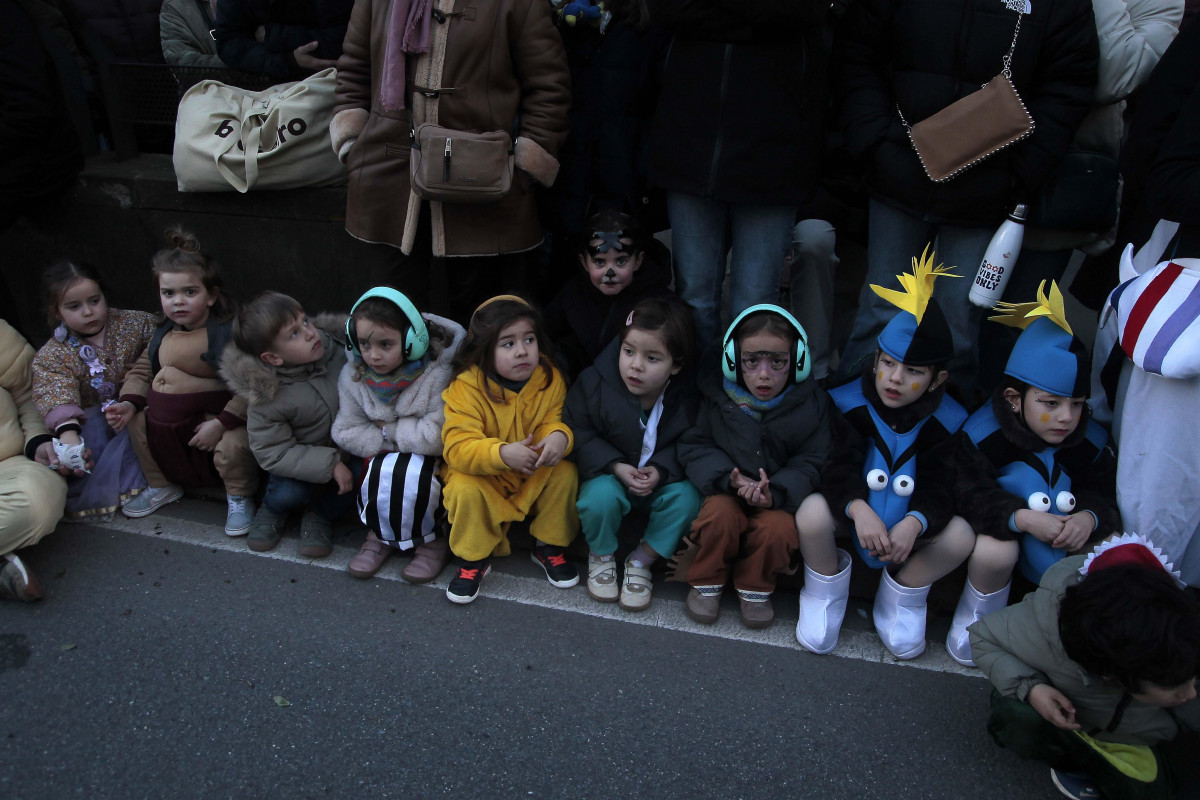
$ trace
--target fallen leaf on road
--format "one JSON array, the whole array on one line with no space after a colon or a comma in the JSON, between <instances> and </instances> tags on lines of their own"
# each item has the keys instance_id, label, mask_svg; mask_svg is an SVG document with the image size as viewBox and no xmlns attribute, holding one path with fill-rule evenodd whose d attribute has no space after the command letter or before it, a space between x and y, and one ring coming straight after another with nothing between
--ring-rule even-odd
<instances>
[{"instance_id":1,"label":"fallen leaf on road","mask_svg":"<svg viewBox=\"0 0 1200 800\"><path fill-rule=\"evenodd\" d=\"M60 651L68 651L73 649L77 646L74 644L65 644L60 646Z\"/></svg>"},{"instance_id":2,"label":"fallen leaf on road","mask_svg":"<svg viewBox=\"0 0 1200 800\"><path fill-rule=\"evenodd\" d=\"M285 698L281 696L275 696L274 701L278 707L286 707L291 705L289 701Z\"/></svg>"}]
</instances>

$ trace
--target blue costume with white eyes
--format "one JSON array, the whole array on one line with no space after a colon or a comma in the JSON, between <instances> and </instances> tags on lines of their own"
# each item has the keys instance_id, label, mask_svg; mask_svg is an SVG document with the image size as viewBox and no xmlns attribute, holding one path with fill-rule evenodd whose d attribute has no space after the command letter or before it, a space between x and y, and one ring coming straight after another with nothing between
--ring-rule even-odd
<instances>
[{"instance_id":1,"label":"blue costume with white eyes","mask_svg":"<svg viewBox=\"0 0 1200 800\"><path fill-rule=\"evenodd\" d=\"M941 440L958 430L967 418L967 412L951 397L944 395L935 411L915 424L911 429L903 433L896 432L882 419L862 392L862 381L856 380L830 391L830 396L847 420L869 443L861 474L869 490L867 502L889 530L909 513L909 502L916 485L917 456L924 448L921 434L930 424L936 428L936 439ZM851 536L851 541L865 563L872 568L882 568L886 565L863 549L857 536ZM926 440L933 438L934 430L926 431ZM928 523L922 516L918 516L924 528Z\"/></svg>"},{"instance_id":2,"label":"blue costume with white eyes","mask_svg":"<svg viewBox=\"0 0 1200 800\"><path fill-rule=\"evenodd\" d=\"M1004 490L1022 500L1028 509L1059 515L1068 515L1081 510L1072 489L1071 467L1079 468L1079 455L1090 454L1099 457L1108 445L1108 436L1103 427L1088 419L1084 440L1070 448L1048 445L1037 451L1021 449L1004 437L992 404L987 404L974 413L962 428L971 440L997 467L999 476L997 482ZM1036 584L1046 569L1069 554L1064 550L1054 548L1026 532L1021 537L1021 551L1018 567L1024 576ZM1015 532L1010 520L1009 528Z\"/></svg>"}]
</instances>

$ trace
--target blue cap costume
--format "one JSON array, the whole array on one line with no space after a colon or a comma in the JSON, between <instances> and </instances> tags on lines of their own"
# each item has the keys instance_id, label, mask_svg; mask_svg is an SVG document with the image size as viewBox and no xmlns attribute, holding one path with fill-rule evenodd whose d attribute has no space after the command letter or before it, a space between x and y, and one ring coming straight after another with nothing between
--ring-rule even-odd
<instances>
[{"instance_id":1,"label":"blue cap costume","mask_svg":"<svg viewBox=\"0 0 1200 800\"><path fill-rule=\"evenodd\" d=\"M920 258L912 257L912 274L905 273L897 276L902 290L888 289L872 284L870 288L879 296L900 309L879 335L878 344L883 352L902 363L914 366L930 366L948 363L953 354L953 339L948 323L933 294L933 283L938 276L961 277L950 273L952 268L940 264L933 266L936 256L927 245Z\"/></svg>"},{"instance_id":2,"label":"blue cap costume","mask_svg":"<svg viewBox=\"0 0 1200 800\"><path fill-rule=\"evenodd\" d=\"M989 319L1009 326L1023 329L1006 364L1005 373L1034 387L1058 396L1071 398L1088 396L1090 387L1090 362L1085 346L1074 336L1066 317L1063 297L1055 282L1051 281L1048 295L1043 281L1039 287L1036 301L1024 303L999 303L995 309L999 314Z\"/></svg>"}]
</instances>

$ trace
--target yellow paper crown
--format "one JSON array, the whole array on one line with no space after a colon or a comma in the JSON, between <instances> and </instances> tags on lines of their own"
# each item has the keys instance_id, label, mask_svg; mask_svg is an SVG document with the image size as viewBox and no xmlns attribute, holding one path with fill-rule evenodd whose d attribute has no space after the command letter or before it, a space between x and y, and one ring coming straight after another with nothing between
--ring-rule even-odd
<instances>
[{"instance_id":1,"label":"yellow paper crown","mask_svg":"<svg viewBox=\"0 0 1200 800\"><path fill-rule=\"evenodd\" d=\"M1051 280L1049 295L1045 291L1046 280L1043 280L1039 285L1036 301L1023 303L1011 303L1000 301L994 309L999 314L988 319L1009 326L1024 329L1038 318L1047 317L1069 334L1074 335L1066 317L1064 299L1056 283Z\"/></svg>"},{"instance_id":2,"label":"yellow paper crown","mask_svg":"<svg viewBox=\"0 0 1200 800\"><path fill-rule=\"evenodd\" d=\"M902 310L911 313L919 324L932 297L934 281L938 276L961 277L950 272L955 267L946 267L941 264L934 266L936 253L930 251L932 244L927 244L920 258L912 257L912 273L904 273L897 275L903 290L888 289L871 283L870 287L878 296Z\"/></svg>"}]
</instances>

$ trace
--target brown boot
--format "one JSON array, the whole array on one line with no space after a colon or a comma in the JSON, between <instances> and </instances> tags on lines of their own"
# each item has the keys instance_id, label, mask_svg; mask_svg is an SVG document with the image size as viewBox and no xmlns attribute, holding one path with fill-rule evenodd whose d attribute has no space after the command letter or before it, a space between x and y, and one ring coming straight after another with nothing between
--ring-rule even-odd
<instances>
[{"instance_id":1,"label":"brown boot","mask_svg":"<svg viewBox=\"0 0 1200 800\"><path fill-rule=\"evenodd\" d=\"M369 531L366 539L358 552L349 562L348 569L349 574L357 578L366 579L375 575L390 555L392 548L387 544L378 538L374 531Z\"/></svg>"},{"instance_id":2,"label":"brown boot","mask_svg":"<svg viewBox=\"0 0 1200 800\"><path fill-rule=\"evenodd\" d=\"M702 624L712 624L717 621L720 611L720 587L713 587L705 586L703 591L695 586L691 589L686 599L685 610L688 616L693 620Z\"/></svg>"},{"instance_id":3,"label":"brown boot","mask_svg":"<svg viewBox=\"0 0 1200 800\"><path fill-rule=\"evenodd\" d=\"M747 628L760 629L768 627L772 624L774 616L773 607L769 593L759 592L750 592L739 590L739 602L742 621Z\"/></svg>"},{"instance_id":4,"label":"brown boot","mask_svg":"<svg viewBox=\"0 0 1200 800\"><path fill-rule=\"evenodd\" d=\"M415 548L412 560L403 570L401 574L402 578L411 583L421 584L433 581L440 573L447 563L450 555L447 538L437 537L433 541L419 545Z\"/></svg>"}]
</instances>

